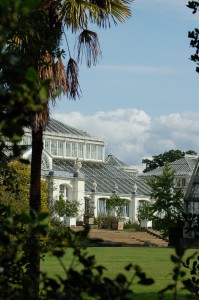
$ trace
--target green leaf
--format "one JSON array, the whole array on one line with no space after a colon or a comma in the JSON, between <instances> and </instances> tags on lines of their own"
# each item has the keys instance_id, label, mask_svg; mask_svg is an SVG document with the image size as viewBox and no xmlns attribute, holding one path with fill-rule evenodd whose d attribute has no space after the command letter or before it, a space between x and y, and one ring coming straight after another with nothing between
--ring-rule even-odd
<instances>
[{"instance_id":1,"label":"green leaf","mask_svg":"<svg viewBox=\"0 0 199 300\"><path fill-rule=\"evenodd\" d=\"M181 261L177 256L173 255L171 255L171 261L175 263L179 263Z\"/></svg>"}]
</instances>

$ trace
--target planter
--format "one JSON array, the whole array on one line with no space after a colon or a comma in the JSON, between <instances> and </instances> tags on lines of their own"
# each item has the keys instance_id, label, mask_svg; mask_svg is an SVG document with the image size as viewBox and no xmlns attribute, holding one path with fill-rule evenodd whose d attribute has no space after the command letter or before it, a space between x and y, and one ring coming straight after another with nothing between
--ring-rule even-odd
<instances>
[{"instance_id":1,"label":"planter","mask_svg":"<svg viewBox=\"0 0 199 300\"><path fill-rule=\"evenodd\" d=\"M114 230L123 230L124 228L124 221L115 221L117 222L112 222L111 224L111 228Z\"/></svg>"},{"instance_id":2,"label":"planter","mask_svg":"<svg viewBox=\"0 0 199 300\"><path fill-rule=\"evenodd\" d=\"M152 221L146 220L141 220L140 223L140 227L143 228L152 228Z\"/></svg>"},{"instance_id":3,"label":"planter","mask_svg":"<svg viewBox=\"0 0 199 300\"><path fill-rule=\"evenodd\" d=\"M87 225L93 225L94 223L94 217L84 217L84 224Z\"/></svg>"},{"instance_id":4,"label":"planter","mask_svg":"<svg viewBox=\"0 0 199 300\"><path fill-rule=\"evenodd\" d=\"M76 217L70 217L64 216L64 225L66 225L68 227L76 227Z\"/></svg>"}]
</instances>

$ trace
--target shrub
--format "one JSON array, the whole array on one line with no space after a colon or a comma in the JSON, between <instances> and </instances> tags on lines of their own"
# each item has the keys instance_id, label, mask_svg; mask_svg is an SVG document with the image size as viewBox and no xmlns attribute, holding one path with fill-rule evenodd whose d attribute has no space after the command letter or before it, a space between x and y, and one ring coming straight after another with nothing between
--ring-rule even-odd
<instances>
[{"instance_id":1,"label":"shrub","mask_svg":"<svg viewBox=\"0 0 199 300\"><path fill-rule=\"evenodd\" d=\"M109 216L105 214L103 214L99 215L96 219L96 224L97 224L99 229L111 229L112 225L112 223L116 221L117 220L115 216Z\"/></svg>"},{"instance_id":2,"label":"shrub","mask_svg":"<svg viewBox=\"0 0 199 300\"><path fill-rule=\"evenodd\" d=\"M133 223L130 221L126 222L124 225L124 229L132 229L130 230L135 231L139 229L140 229L140 225L139 224L135 222Z\"/></svg>"},{"instance_id":3,"label":"shrub","mask_svg":"<svg viewBox=\"0 0 199 300\"><path fill-rule=\"evenodd\" d=\"M26 163L26 164L19 161L13 161L5 165L3 169L1 169L0 193L0 203L8 206L12 205L15 212L16 213L26 212L27 214L29 211L29 204L30 182L30 165ZM48 213L48 207L46 194L47 190L47 185L45 181L41 179L41 211Z\"/></svg>"}]
</instances>

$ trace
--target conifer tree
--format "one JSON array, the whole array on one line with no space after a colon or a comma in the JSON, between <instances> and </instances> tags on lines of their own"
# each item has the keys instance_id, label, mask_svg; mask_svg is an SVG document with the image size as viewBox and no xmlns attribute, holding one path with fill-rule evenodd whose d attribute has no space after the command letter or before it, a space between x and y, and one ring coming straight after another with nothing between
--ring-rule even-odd
<instances>
[{"instance_id":1,"label":"conifer tree","mask_svg":"<svg viewBox=\"0 0 199 300\"><path fill-rule=\"evenodd\" d=\"M184 208L183 201L184 195L182 189L174 189L174 177L175 171L171 171L171 166L167 163L163 166L163 171L162 175L154 176L153 179L148 180L148 183L151 188L151 192L150 196L152 201L151 210L151 215L153 222L153 224L157 230L161 231L165 238L169 236L169 226L177 225L178 221L182 220L182 215Z\"/></svg>"}]
</instances>

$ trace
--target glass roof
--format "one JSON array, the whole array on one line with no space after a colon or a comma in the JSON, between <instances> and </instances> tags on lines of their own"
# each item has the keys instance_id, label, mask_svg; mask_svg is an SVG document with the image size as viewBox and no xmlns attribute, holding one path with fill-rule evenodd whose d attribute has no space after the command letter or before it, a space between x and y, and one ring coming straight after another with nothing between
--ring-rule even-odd
<instances>
[{"instance_id":1,"label":"glass roof","mask_svg":"<svg viewBox=\"0 0 199 300\"><path fill-rule=\"evenodd\" d=\"M137 193L141 195L149 195L150 189L146 182L140 178L136 177L133 173L129 173L118 168L105 163L89 162L82 161L82 167L79 171L85 175L85 190L90 193L93 189L93 182L95 181L97 184L96 192L103 193L112 193L115 191L121 194L132 194L134 183L136 183L138 188ZM75 171L74 164L74 160L53 159L53 170L58 171L64 171L72 173L76 172Z\"/></svg>"},{"instance_id":2,"label":"glass roof","mask_svg":"<svg viewBox=\"0 0 199 300\"><path fill-rule=\"evenodd\" d=\"M197 156L186 155L183 157L173 162L170 162L169 164L175 172L175 175L191 175L197 162L198 158ZM142 177L145 177L157 175L157 176L162 175L162 173L163 167L159 167L151 171L144 173L141 174Z\"/></svg>"},{"instance_id":3,"label":"glass roof","mask_svg":"<svg viewBox=\"0 0 199 300\"><path fill-rule=\"evenodd\" d=\"M60 133L66 135L84 137L92 137L89 134L84 131L80 130L62 123L56 120L51 118L49 121L49 122L45 131L45 134L50 133Z\"/></svg>"}]
</instances>

